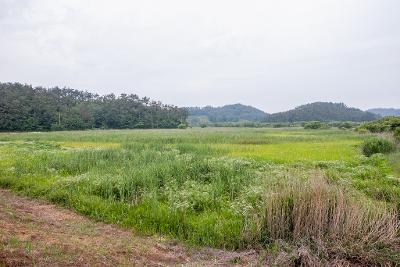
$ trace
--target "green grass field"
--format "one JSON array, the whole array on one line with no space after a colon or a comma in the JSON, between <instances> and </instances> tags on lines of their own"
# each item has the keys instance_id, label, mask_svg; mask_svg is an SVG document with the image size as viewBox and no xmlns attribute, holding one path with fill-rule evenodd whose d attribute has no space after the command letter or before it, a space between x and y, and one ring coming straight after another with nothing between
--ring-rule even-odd
<instances>
[{"instance_id":1,"label":"green grass field","mask_svg":"<svg viewBox=\"0 0 400 267\"><path fill-rule=\"evenodd\" d=\"M184 241L189 244L228 248L232 249L256 246L269 247L274 241L274 234L268 226L268 213L265 208L272 202L270 197L282 192L292 192L290 188L323 177L327 192L337 188L351 197L351 203L361 203L376 213L400 209L400 184L398 176L399 153L388 156L378 155L367 158L361 155L359 146L367 136L344 130L305 130L297 128L285 129L257 128L206 128L179 130L122 130L25 133L0 133L0 186L34 197L43 198L101 221L118 224L145 234L161 234ZM286 201L296 207L296 195L290 195ZM384 251L391 251L388 245L380 244ZM390 257L400 256L390 252Z\"/></svg>"}]
</instances>

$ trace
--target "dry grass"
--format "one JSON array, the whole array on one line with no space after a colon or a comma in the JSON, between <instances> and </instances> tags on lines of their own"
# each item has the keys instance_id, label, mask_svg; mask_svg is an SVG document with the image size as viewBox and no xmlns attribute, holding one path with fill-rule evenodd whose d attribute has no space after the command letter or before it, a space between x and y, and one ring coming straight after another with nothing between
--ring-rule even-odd
<instances>
[{"instance_id":1,"label":"dry grass","mask_svg":"<svg viewBox=\"0 0 400 267\"><path fill-rule=\"evenodd\" d=\"M307 183L292 183L279 191L268 195L264 225L265 233L269 240L285 240L293 244L305 244L310 247L314 247L318 255L323 254L326 258L337 257L363 263L381 263L380 259L386 258L384 263L390 262L394 263L400 259L399 246L399 233L400 227L396 210L387 204L370 201L360 195L356 195L337 186L329 184L321 175L317 175Z\"/></svg>"}]
</instances>

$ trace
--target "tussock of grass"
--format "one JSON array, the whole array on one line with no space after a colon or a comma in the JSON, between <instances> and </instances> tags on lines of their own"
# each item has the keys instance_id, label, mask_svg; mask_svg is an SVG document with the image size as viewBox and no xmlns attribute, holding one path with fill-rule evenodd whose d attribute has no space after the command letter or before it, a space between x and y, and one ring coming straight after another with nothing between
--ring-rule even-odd
<instances>
[{"instance_id":1,"label":"tussock of grass","mask_svg":"<svg viewBox=\"0 0 400 267\"><path fill-rule=\"evenodd\" d=\"M267 195L264 226L264 234L267 239L272 241L281 239L296 244L306 244L310 247L315 246L328 258L341 257L367 264L380 264L382 259L386 263L394 263L400 259L400 255L398 251L400 244L399 232L400 228L396 210L392 205L371 201L333 185L328 184L323 177L318 176L306 183L299 183L289 184L277 192L273 192Z\"/></svg>"}]
</instances>

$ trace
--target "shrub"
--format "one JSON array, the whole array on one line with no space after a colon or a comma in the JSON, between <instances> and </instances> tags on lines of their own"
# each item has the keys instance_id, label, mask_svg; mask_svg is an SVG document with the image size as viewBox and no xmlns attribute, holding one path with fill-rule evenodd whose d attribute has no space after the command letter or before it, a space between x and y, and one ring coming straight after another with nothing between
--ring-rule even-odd
<instances>
[{"instance_id":1,"label":"shrub","mask_svg":"<svg viewBox=\"0 0 400 267\"><path fill-rule=\"evenodd\" d=\"M187 124L182 123L178 125L178 129L186 129L188 127Z\"/></svg>"},{"instance_id":2,"label":"shrub","mask_svg":"<svg viewBox=\"0 0 400 267\"><path fill-rule=\"evenodd\" d=\"M328 124L320 122L321 121L309 121L311 122L306 122L304 125L304 129L328 129L330 126Z\"/></svg>"},{"instance_id":3,"label":"shrub","mask_svg":"<svg viewBox=\"0 0 400 267\"><path fill-rule=\"evenodd\" d=\"M370 156L377 153L389 153L395 150L395 146L393 143L386 139L382 138L375 138L367 140L362 144L362 151L364 155L369 157Z\"/></svg>"},{"instance_id":4,"label":"shrub","mask_svg":"<svg viewBox=\"0 0 400 267\"><path fill-rule=\"evenodd\" d=\"M400 142L400 127L396 128L395 133L394 131L394 136L396 140Z\"/></svg>"},{"instance_id":5,"label":"shrub","mask_svg":"<svg viewBox=\"0 0 400 267\"><path fill-rule=\"evenodd\" d=\"M344 123L340 123L338 126L339 129L349 129L353 128L353 124L349 122L342 122Z\"/></svg>"},{"instance_id":6,"label":"shrub","mask_svg":"<svg viewBox=\"0 0 400 267\"><path fill-rule=\"evenodd\" d=\"M378 132L393 131L397 128L400 127L400 116L388 116L390 117L385 117L381 119L374 121L366 123L365 123L359 127L362 128L366 129L371 132L378 133Z\"/></svg>"},{"instance_id":7,"label":"shrub","mask_svg":"<svg viewBox=\"0 0 400 267\"><path fill-rule=\"evenodd\" d=\"M370 132L366 129L361 127L359 127L355 129L356 132L360 134L367 134Z\"/></svg>"},{"instance_id":8,"label":"shrub","mask_svg":"<svg viewBox=\"0 0 400 267\"><path fill-rule=\"evenodd\" d=\"M201 128L206 128L207 126L207 124L203 123L201 124L200 125Z\"/></svg>"}]
</instances>

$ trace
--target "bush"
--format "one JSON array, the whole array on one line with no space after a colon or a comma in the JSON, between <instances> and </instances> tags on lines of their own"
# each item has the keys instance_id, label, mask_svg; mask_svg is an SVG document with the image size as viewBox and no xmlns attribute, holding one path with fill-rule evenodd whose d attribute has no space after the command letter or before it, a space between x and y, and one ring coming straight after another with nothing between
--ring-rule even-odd
<instances>
[{"instance_id":1,"label":"bush","mask_svg":"<svg viewBox=\"0 0 400 267\"><path fill-rule=\"evenodd\" d=\"M396 128L395 133L394 131L394 136L396 140L400 142L400 127Z\"/></svg>"},{"instance_id":2,"label":"bush","mask_svg":"<svg viewBox=\"0 0 400 267\"><path fill-rule=\"evenodd\" d=\"M188 127L187 124L182 123L178 125L178 129L186 129Z\"/></svg>"},{"instance_id":3,"label":"bush","mask_svg":"<svg viewBox=\"0 0 400 267\"><path fill-rule=\"evenodd\" d=\"M390 117L385 117L381 119L363 124L359 127L362 128L367 129L368 131L376 133L381 132L393 131L400 127L400 116L388 116Z\"/></svg>"},{"instance_id":4,"label":"bush","mask_svg":"<svg viewBox=\"0 0 400 267\"><path fill-rule=\"evenodd\" d=\"M320 122L321 121L309 121L311 122L306 122L304 125L304 129L327 129L331 127L328 124Z\"/></svg>"},{"instance_id":5,"label":"bush","mask_svg":"<svg viewBox=\"0 0 400 267\"><path fill-rule=\"evenodd\" d=\"M349 122L344 122L338 125L339 130L340 129L349 129L353 128L353 124Z\"/></svg>"},{"instance_id":6,"label":"bush","mask_svg":"<svg viewBox=\"0 0 400 267\"><path fill-rule=\"evenodd\" d=\"M200 125L201 128L206 128L207 126L207 124L203 123L201 124Z\"/></svg>"},{"instance_id":7,"label":"bush","mask_svg":"<svg viewBox=\"0 0 400 267\"><path fill-rule=\"evenodd\" d=\"M282 123L274 123L273 126L273 128L279 128L288 127L288 124Z\"/></svg>"},{"instance_id":8,"label":"bush","mask_svg":"<svg viewBox=\"0 0 400 267\"><path fill-rule=\"evenodd\" d=\"M355 129L356 132L360 134L367 134L370 132L368 130L364 128L359 127Z\"/></svg>"},{"instance_id":9,"label":"bush","mask_svg":"<svg viewBox=\"0 0 400 267\"><path fill-rule=\"evenodd\" d=\"M330 122L328 125L331 127L336 127L343 130L348 129L354 128L359 125L357 122L345 121L333 121L335 122Z\"/></svg>"},{"instance_id":10,"label":"bush","mask_svg":"<svg viewBox=\"0 0 400 267\"><path fill-rule=\"evenodd\" d=\"M395 146L393 143L386 139L380 138L375 138L364 141L364 142L362 146L362 151L364 155L369 157L370 156L377 153L389 153L395 150Z\"/></svg>"}]
</instances>

